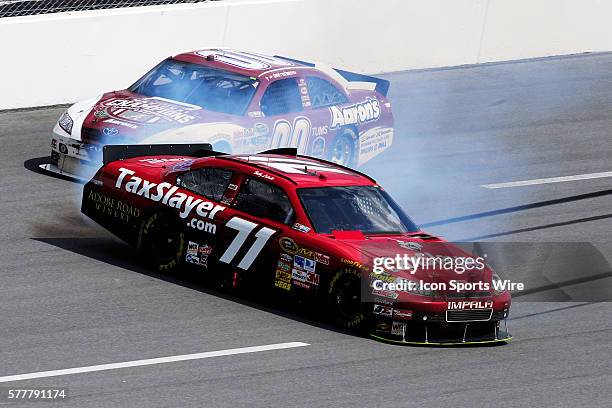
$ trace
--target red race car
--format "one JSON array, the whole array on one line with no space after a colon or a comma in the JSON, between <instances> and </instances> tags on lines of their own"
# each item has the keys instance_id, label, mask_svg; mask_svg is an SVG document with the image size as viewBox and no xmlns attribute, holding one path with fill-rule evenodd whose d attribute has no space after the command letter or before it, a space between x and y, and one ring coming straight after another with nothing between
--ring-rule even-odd
<instances>
[{"instance_id":1,"label":"red race car","mask_svg":"<svg viewBox=\"0 0 612 408\"><path fill-rule=\"evenodd\" d=\"M270 56L224 49L206 49L180 54L165 60L126 90L110 92L72 106L59 119L53 131L51 163L42 166L46 171L89 179L101 165L102 146L109 144L208 143L217 151L236 154L253 153L270 148L297 147L300 153L323 158L345 165L354 166L364 163L390 146L393 139L393 118L387 94L389 81L279 56Z\"/></svg>"},{"instance_id":2,"label":"red race car","mask_svg":"<svg viewBox=\"0 0 612 408\"><path fill-rule=\"evenodd\" d=\"M83 213L144 253L144 257L159 271L186 271L223 287L278 294L305 301L302 305L321 306L341 327L367 330L374 337L396 342L434 344L507 341L510 337L505 327L511 301L509 292L496 289L494 282L500 279L484 262L451 244L421 231L381 187L368 176L328 161L297 155L296 149L278 149L254 155L228 155L208 150L211 145L106 146L104 150L104 165L84 188L82 203Z\"/></svg>"}]
</instances>

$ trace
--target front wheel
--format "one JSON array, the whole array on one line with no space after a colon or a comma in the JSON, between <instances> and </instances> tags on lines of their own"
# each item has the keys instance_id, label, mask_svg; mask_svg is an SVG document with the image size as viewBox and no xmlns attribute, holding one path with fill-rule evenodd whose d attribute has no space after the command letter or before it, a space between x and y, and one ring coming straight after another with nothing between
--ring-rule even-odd
<instances>
[{"instance_id":1,"label":"front wheel","mask_svg":"<svg viewBox=\"0 0 612 408\"><path fill-rule=\"evenodd\" d=\"M358 271L351 269L342 269L332 276L327 292L327 299L328 309L335 324L343 328L352 330L361 331L367 327L368 317L366 303L362 302L361 295L361 286L362 284L361 275Z\"/></svg>"},{"instance_id":2,"label":"front wheel","mask_svg":"<svg viewBox=\"0 0 612 408\"><path fill-rule=\"evenodd\" d=\"M176 220L169 214L157 213L147 218L140 231L138 242L138 249L142 251L150 265L157 271L162 272L174 272L178 267L185 252L185 236L184 232Z\"/></svg>"},{"instance_id":3,"label":"front wheel","mask_svg":"<svg viewBox=\"0 0 612 408\"><path fill-rule=\"evenodd\" d=\"M348 128L339 132L339 133L333 140L328 153L328 157L329 161L345 166L352 167L356 165L356 156L358 137L354 130Z\"/></svg>"}]
</instances>

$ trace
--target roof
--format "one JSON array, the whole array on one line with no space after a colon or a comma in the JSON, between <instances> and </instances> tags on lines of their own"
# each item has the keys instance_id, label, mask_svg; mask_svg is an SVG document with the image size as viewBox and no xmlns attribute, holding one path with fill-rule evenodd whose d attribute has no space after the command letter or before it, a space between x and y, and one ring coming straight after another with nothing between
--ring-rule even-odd
<instances>
[{"instance_id":1,"label":"roof","mask_svg":"<svg viewBox=\"0 0 612 408\"><path fill-rule=\"evenodd\" d=\"M251 166L254 171L260 171L259 177L266 178L266 174L273 177L278 176L288 180L300 187L363 185L371 185L375 183L374 179L356 171L327 161L305 156L293 156L274 154L258 154L254 155L230 155L216 156L217 159L228 160Z\"/></svg>"},{"instance_id":2,"label":"roof","mask_svg":"<svg viewBox=\"0 0 612 408\"><path fill-rule=\"evenodd\" d=\"M178 60L229 70L234 72L238 72L244 75L256 77L269 71L286 69L310 66L297 61L275 56L270 56L256 53L220 48L209 48L177 54L174 58Z\"/></svg>"}]
</instances>

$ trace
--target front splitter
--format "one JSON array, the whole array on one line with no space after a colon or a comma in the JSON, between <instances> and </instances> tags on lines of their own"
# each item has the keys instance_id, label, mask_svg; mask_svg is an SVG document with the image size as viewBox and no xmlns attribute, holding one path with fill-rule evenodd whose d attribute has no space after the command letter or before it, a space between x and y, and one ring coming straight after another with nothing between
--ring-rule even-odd
<instances>
[{"instance_id":1,"label":"front splitter","mask_svg":"<svg viewBox=\"0 0 612 408\"><path fill-rule=\"evenodd\" d=\"M408 341L388 338L381 336L373 334L369 334L369 336L379 341L391 343L395 344L410 345L417 345L440 346L452 346L473 345L496 344L504 344L510 342L513 338L511 335L502 339L480 340L474 341L441 342L436 342L426 341L428 342Z\"/></svg>"}]
</instances>

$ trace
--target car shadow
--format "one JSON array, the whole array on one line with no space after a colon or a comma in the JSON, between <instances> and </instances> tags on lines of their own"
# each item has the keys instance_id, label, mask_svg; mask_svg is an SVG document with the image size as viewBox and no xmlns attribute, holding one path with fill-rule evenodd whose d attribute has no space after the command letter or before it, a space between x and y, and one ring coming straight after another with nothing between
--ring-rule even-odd
<instances>
[{"instance_id":1,"label":"car shadow","mask_svg":"<svg viewBox=\"0 0 612 408\"><path fill-rule=\"evenodd\" d=\"M281 304L279 299L264 298L254 295L235 294L229 290L218 289L206 285L200 280L186 273L174 274L164 274L153 271L142 264L142 258L135 249L114 238L106 237L85 238L81 237L71 237L67 238L31 238L32 240L40 242L133 272L166 282L174 284L209 295L214 296L286 318L290 319L319 328L358 337L365 337L355 333L339 328L318 318L298 309L299 303Z\"/></svg>"},{"instance_id":2,"label":"car shadow","mask_svg":"<svg viewBox=\"0 0 612 408\"><path fill-rule=\"evenodd\" d=\"M32 158L24 161L23 165L26 169L35 173L58 179L75 183L80 184L84 184L83 181L69 176L55 173L45 170L40 167L42 165L51 163L51 158L48 156L42 156L44 157Z\"/></svg>"}]
</instances>

